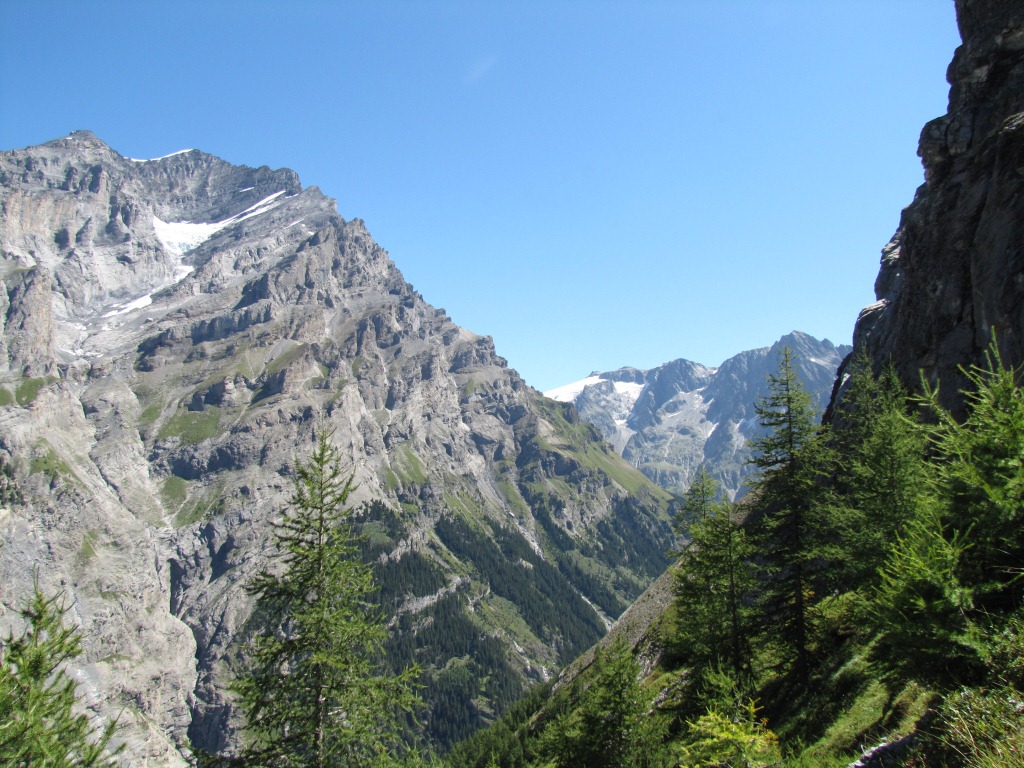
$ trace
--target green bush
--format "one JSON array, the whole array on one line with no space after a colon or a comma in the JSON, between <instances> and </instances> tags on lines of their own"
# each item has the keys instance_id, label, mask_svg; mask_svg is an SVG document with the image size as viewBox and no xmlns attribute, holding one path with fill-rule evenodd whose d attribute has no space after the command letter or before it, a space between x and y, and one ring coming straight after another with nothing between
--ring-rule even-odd
<instances>
[{"instance_id":1,"label":"green bush","mask_svg":"<svg viewBox=\"0 0 1024 768\"><path fill-rule=\"evenodd\" d=\"M688 723L689 735L680 752L680 768L694 768L718 766L742 766L746 768L765 768L777 764L781 757L777 737L757 715L755 703L750 700L730 713L714 706L694 722Z\"/></svg>"}]
</instances>

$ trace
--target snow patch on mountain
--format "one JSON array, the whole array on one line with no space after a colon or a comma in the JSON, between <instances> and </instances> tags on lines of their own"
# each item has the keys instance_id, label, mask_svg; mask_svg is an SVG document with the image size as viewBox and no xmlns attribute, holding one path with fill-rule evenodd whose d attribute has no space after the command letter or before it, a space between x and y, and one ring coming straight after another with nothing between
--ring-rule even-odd
<instances>
[{"instance_id":1,"label":"snow patch on mountain","mask_svg":"<svg viewBox=\"0 0 1024 768\"><path fill-rule=\"evenodd\" d=\"M596 384L606 379L599 375L592 375L575 382L543 392L545 396L554 400L564 402L572 402L581 394L586 387ZM638 399L644 388L645 384L632 382L612 381L615 392L634 402Z\"/></svg>"},{"instance_id":2,"label":"snow patch on mountain","mask_svg":"<svg viewBox=\"0 0 1024 768\"><path fill-rule=\"evenodd\" d=\"M635 403L639 397L643 390L645 385L641 383L614 381L613 384L616 392L630 399Z\"/></svg>"},{"instance_id":3,"label":"snow patch on mountain","mask_svg":"<svg viewBox=\"0 0 1024 768\"><path fill-rule=\"evenodd\" d=\"M566 402L572 402L588 386L597 383L602 379L597 375L592 375L581 380L546 391L543 394L547 397L557 401Z\"/></svg>"},{"instance_id":4,"label":"snow patch on mountain","mask_svg":"<svg viewBox=\"0 0 1024 768\"><path fill-rule=\"evenodd\" d=\"M102 315L102 318L108 318L131 312L135 310L145 308L153 303L153 295L158 292L178 283L195 270L193 266L182 264L175 268L174 276L169 282L161 286L157 289L138 298L122 304L116 305L115 308Z\"/></svg>"},{"instance_id":5,"label":"snow patch on mountain","mask_svg":"<svg viewBox=\"0 0 1024 768\"><path fill-rule=\"evenodd\" d=\"M154 233L164 249L181 260L190 252L225 228L271 211L282 203L285 190L281 190L270 195L235 215L217 222L167 222L154 215L153 220ZM171 278L146 294L115 306L100 317L105 319L129 313L146 307L152 304L154 294L178 283L194 271L194 267L181 261L175 268ZM180 154L192 150L184 150L175 154ZM292 225L304 220L300 219Z\"/></svg>"},{"instance_id":6,"label":"snow patch on mountain","mask_svg":"<svg viewBox=\"0 0 1024 768\"><path fill-rule=\"evenodd\" d=\"M166 250L177 256L181 256L196 248L224 228L270 211L284 201L273 202L286 192L282 190L267 197L238 214L218 222L166 222L154 216L152 221L157 238Z\"/></svg>"},{"instance_id":7,"label":"snow patch on mountain","mask_svg":"<svg viewBox=\"0 0 1024 768\"><path fill-rule=\"evenodd\" d=\"M177 222L165 222L154 215L153 224L157 238L166 250L179 257L192 250L207 240L220 230L227 226L225 222L211 223Z\"/></svg>"},{"instance_id":8,"label":"snow patch on mountain","mask_svg":"<svg viewBox=\"0 0 1024 768\"><path fill-rule=\"evenodd\" d=\"M194 151L196 151L191 148L181 150L156 158L147 159L127 158L133 162L140 163L153 162L161 160Z\"/></svg>"},{"instance_id":9,"label":"snow patch on mountain","mask_svg":"<svg viewBox=\"0 0 1024 768\"><path fill-rule=\"evenodd\" d=\"M139 298L121 305L117 305L114 309L109 311L102 315L103 319L126 313L149 306L152 302L152 292Z\"/></svg>"}]
</instances>

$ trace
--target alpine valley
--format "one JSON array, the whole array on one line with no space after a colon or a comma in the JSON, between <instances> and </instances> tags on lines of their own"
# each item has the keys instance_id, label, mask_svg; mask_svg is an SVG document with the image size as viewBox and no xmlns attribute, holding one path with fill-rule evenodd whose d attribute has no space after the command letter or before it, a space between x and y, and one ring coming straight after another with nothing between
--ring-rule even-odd
<instances>
[{"instance_id":1,"label":"alpine valley","mask_svg":"<svg viewBox=\"0 0 1024 768\"><path fill-rule=\"evenodd\" d=\"M855 319L853 352L844 356L818 424L795 382L813 394L829 393L828 381L814 379L813 358L830 359L812 339L795 333L781 341L797 354L779 366L770 397L759 400L772 432L757 443L760 477L739 505L717 500L715 480L735 493L734 459L714 443L720 433L736 435L735 447L758 435L744 429L751 411L716 414L727 394L751 385L717 380L746 352L714 370L681 359L649 372L620 368L547 393L575 403L634 465L674 490L694 481L681 504L692 542L593 649L564 670L557 683L448 755L454 768L502 766L769 766L857 768L1017 768L1024 764L1024 601L1021 590L1024 454L1024 8L1019 0L954 0L961 43L948 66L949 110L924 126L918 146L925 177L882 253L873 302ZM701 462L714 476L692 474Z\"/></svg>"},{"instance_id":2,"label":"alpine valley","mask_svg":"<svg viewBox=\"0 0 1024 768\"><path fill-rule=\"evenodd\" d=\"M795 331L767 349L742 352L715 369L681 359L649 371L623 367L541 395L497 356L492 340L461 328L414 290L360 220L343 220L333 201L289 171L236 166L195 149L145 161L125 157L87 131L0 155L0 635L18 635L34 581L46 595L63 594L84 649L68 666L81 703L97 725L116 719L121 764L174 768L193 764L192 748L231 756L245 726L228 688L257 625L247 583L274 563L273 531L289 504L297 466L325 431L357 484L350 511L388 619L387 664L399 671L415 661L423 668L423 735L454 767L603 765L1020 766L1024 607L1020 587L1024 411L1019 376L1024 353L1024 4L1019 0L954 0L963 43L952 57L948 114L925 125L919 146L926 176L883 255L873 303L857 318L851 351ZM802 409L803 442L762 474L768 484L736 505L706 493L704 515L688 518L708 546L686 547L668 571L675 514L693 511L681 496L702 464L734 499L744 492L750 441L761 436L754 407L784 347L793 351L798 377L825 413L823 429ZM864 428L882 471L850 473L820 436L846 419ZM904 468L906 517L896 519L897 493L885 490L876 509L831 504L863 490L858 481ZM995 408L969 390L1001 354L1005 386ZM906 395L925 395L931 421L908 412ZM867 427L856 421L860 409L897 403ZM864 382L874 375L900 394L887 398ZM730 636L733 673L719 662ZM986 486L976 466L995 468ZM1006 761L988 760L1009 743Z\"/></svg>"},{"instance_id":3,"label":"alpine valley","mask_svg":"<svg viewBox=\"0 0 1024 768\"><path fill-rule=\"evenodd\" d=\"M235 745L238 719L226 690L253 605L243 585L269 561L271 526L288 504L295 461L309 454L317 428L329 429L358 485L353 507L392 622L388 659L398 667L417 660L425 671L425 733L441 748L470 733L593 644L667 564L671 496L622 459L570 405L545 399L496 356L492 341L459 327L415 292L359 220L345 221L317 188L303 188L293 171L238 167L193 149L145 162L124 157L84 130L46 144L0 154L0 441L8 501L0 515L0 623L13 627L35 577L46 594L63 591L85 639L74 673L86 705L101 718L117 717L128 764L184 765L190 744L215 753Z\"/></svg>"}]
</instances>

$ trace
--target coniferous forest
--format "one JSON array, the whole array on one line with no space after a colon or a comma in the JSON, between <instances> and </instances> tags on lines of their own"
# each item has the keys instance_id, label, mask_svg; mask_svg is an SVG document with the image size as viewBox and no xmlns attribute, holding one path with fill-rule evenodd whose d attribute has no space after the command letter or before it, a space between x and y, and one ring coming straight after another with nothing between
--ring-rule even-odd
<instances>
[{"instance_id":1,"label":"coniferous forest","mask_svg":"<svg viewBox=\"0 0 1024 768\"><path fill-rule=\"evenodd\" d=\"M942 407L935 387L909 398L891 368L873 372L865 356L853 358L831 425L817 425L786 353L756 409L767 434L756 444L758 477L741 505L726 500L706 473L699 473L678 508L679 547L670 573L675 597L671 607L635 648L615 641L600 649L586 671L560 683L453 750L447 760L453 768L532 766L846 766L864 756L860 765L1010 767L1024 764L1024 425L1021 371L1005 367L993 341L984 365L965 369L964 414Z\"/></svg>"}]
</instances>

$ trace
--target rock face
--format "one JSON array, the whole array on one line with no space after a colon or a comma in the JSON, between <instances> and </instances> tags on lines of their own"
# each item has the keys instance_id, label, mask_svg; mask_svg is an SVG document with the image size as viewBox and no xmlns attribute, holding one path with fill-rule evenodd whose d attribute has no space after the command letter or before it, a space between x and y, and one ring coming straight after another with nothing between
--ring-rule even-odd
<instances>
[{"instance_id":1,"label":"rock face","mask_svg":"<svg viewBox=\"0 0 1024 768\"><path fill-rule=\"evenodd\" d=\"M414 291L359 220L346 221L316 188L303 188L293 171L235 166L193 149L148 162L126 159L89 133L79 132L44 145L0 154L0 450L26 502L0 511L0 632L18 623L16 610L31 588L34 562L44 591L64 590L87 640L75 670L87 705L101 718L119 715L127 765L183 765L189 742L211 751L231 750L238 722L227 690L252 606L242 586L272 554L270 530L287 503L295 458L308 454L316 427L329 428L357 481L357 521L383 586L381 600L393 617L390 659L400 665L418 658L427 669L427 732L440 744L465 735L495 714L530 681L541 680L603 634L607 625L664 568L669 497L621 459L571 407L543 399L496 355L491 340L458 327Z\"/></svg>"},{"instance_id":2,"label":"rock face","mask_svg":"<svg viewBox=\"0 0 1024 768\"><path fill-rule=\"evenodd\" d=\"M940 392L947 407L961 408L958 391L965 382L957 367L980 363L994 331L1006 363L1024 363L1024 115L1024 4L1002 0L956 0L957 17L963 43L957 50L946 74L951 86L948 113L924 126L919 145L926 180L903 213L899 229L882 253L881 267L875 286L878 302L864 309L857 321L853 345L865 348L878 368L891 360L910 389L920 388L920 370L931 383L941 382Z\"/></svg>"},{"instance_id":3,"label":"rock face","mask_svg":"<svg viewBox=\"0 0 1024 768\"><path fill-rule=\"evenodd\" d=\"M788 347L794 354L800 379L820 411L827 404L837 368L849 349L793 331L770 347L746 351L733 356L717 369L680 359L649 370L630 368L592 375L585 380L549 391L547 396L574 403L582 417L596 425L625 458L660 486L675 492L684 493L698 467L703 463L732 498L743 493L743 483L750 473L748 440L761 433L753 404L767 393L767 375L776 372L781 349Z\"/></svg>"}]
</instances>

